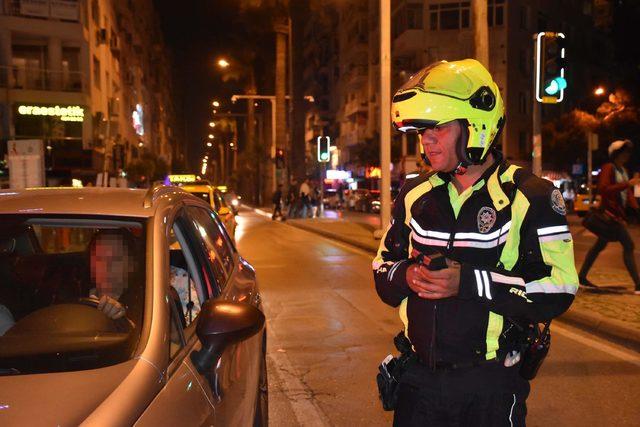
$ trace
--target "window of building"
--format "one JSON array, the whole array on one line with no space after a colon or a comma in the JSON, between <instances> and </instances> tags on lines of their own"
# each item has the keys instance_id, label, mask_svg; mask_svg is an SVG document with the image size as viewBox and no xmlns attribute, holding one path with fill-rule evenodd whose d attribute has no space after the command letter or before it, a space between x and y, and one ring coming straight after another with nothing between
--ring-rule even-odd
<instances>
[{"instance_id":1,"label":"window of building","mask_svg":"<svg viewBox=\"0 0 640 427\"><path fill-rule=\"evenodd\" d=\"M100 89L101 85L101 78L100 61L94 55L93 60L93 76L94 84L96 88Z\"/></svg>"},{"instance_id":2,"label":"window of building","mask_svg":"<svg viewBox=\"0 0 640 427\"><path fill-rule=\"evenodd\" d=\"M470 26L470 2L461 2L457 3L448 3L429 5L430 23L430 30L443 30L469 28Z\"/></svg>"},{"instance_id":3,"label":"window of building","mask_svg":"<svg viewBox=\"0 0 640 427\"><path fill-rule=\"evenodd\" d=\"M411 3L406 6L407 25L407 29L423 29L423 5L420 3Z\"/></svg>"},{"instance_id":4,"label":"window of building","mask_svg":"<svg viewBox=\"0 0 640 427\"><path fill-rule=\"evenodd\" d=\"M495 26L500 26L504 25L504 0L488 0L488 24L490 27Z\"/></svg>"},{"instance_id":5,"label":"window of building","mask_svg":"<svg viewBox=\"0 0 640 427\"><path fill-rule=\"evenodd\" d=\"M92 0L91 5L91 13L92 19L95 25L95 26L100 27L100 14L99 1L97 0Z\"/></svg>"}]
</instances>

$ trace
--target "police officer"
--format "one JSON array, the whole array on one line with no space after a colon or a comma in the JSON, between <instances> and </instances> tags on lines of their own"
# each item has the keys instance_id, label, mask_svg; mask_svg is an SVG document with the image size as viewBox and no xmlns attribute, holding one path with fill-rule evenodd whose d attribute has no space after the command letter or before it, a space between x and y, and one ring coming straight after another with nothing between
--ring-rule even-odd
<instances>
[{"instance_id":1,"label":"police officer","mask_svg":"<svg viewBox=\"0 0 640 427\"><path fill-rule=\"evenodd\" d=\"M524 425L529 384L518 372L523 332L530 323L550 320L565 311L573 301L578 283L574 262L572 238L565 219L566 210L562 195L551 183L505 161L494 147L505 121L504 108L498 87L487 70L476 60L435 63L416 74L393 96L392 119L398 131L419 133L423 154L435 173L407 180L395 201L392 221L383 238L373 265L376 290L384 302L399 309L406 333L418 358L402 376L393 424L400 426L509 426ZM438 260L445 260L438 269L434 269Z\"/></svg>"}]
</instances>

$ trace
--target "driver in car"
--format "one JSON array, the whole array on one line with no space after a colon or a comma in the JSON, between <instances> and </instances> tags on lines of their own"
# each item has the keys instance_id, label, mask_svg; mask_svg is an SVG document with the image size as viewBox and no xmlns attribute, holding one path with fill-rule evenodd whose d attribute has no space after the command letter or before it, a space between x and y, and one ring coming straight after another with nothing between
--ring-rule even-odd
<instances>
[{"instance_id":1,"label":"driver in car","mask_svg":"<svg viewBox=\"0 0 640 427\"><path fill-rule=\"evenodd\" d=\"M135 272L134 247L133 237L127 231L120 229L105 229L96 233L90 245L90 259L91 279L96 288L90 289L90 297L99 300L97 308L110 318L115 320L125 316L126 310L125 305L119 301L128 286L131 274Z\"/></svg>"}]
</instances>

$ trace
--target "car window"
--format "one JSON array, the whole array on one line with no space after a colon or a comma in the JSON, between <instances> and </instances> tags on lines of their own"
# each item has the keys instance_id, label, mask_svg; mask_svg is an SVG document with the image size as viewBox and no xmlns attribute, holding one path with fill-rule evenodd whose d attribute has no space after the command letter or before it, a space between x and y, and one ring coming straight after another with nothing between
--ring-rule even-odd
<instances>
[{"instance_id":1,"label":"car window","mask_svg":"<svg viewBox=\"0 0 640 427\"><path fill-rule=\"evenodd\" d=\"M191 325L199 313L201 307L207 299L206 292L199 277L196 265L196 261L188 251L188 247L186 244L186 238L180 229L178 224L174 224L170 231L168 244L169 254L169 295L178 309L182 327L186 328Z\"/></svg>"},{"instance_id":2,"label":"car window","mask_svg":"<svg viewBox=\"0 0 640 427\"><path fill-rule=\"evenodd\" d=\"M206 209L194 207L188 207L187 210L192 221L195 227L198 232L198 236L210 262L214 273L216 282L222 288L226 282L227 277L230 273L233 267L233 253L229 245L228 238L223 231L223 227L216 216Z\"/></svg>"},{"instance_id":3,"label":"car window","mask_svg":"<svg viewBox=\"0 0 640 427\"><path fill-rule=\"evenodd\" d=\"M139 339L144 308L145 272L145 233L146 221L93 217L52 217L21 215L0 215L0 375L71 371L97 368L127 361L132 355Z\"/></svg>"}]
</instances>

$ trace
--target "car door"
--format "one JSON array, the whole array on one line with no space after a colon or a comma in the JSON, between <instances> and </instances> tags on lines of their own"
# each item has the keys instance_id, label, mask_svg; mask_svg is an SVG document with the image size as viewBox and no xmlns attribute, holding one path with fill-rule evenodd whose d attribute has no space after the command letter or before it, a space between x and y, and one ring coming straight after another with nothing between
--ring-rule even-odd
<instances>
[{"instance_id":1,"label":"car door","mask_svg":"<svg viewBox=\"0 0 640 427\"><path fill-rule=\"evenodd\" d=\"M250 425L253 421L260 375L263 336L263 332L227 348L218 363L207 372L199 372L199 377L208 396L215 404L216 421L220 425ZM247 268L238 258L220 221L214 213L198 205L185 208L190 222L194 251L199 251L199 258L202 263L202 269L215 285L215 289L221 299L255 303L255 277L248 273Z\"/></svg>"},{"instance_id":2,"label":"car door","mask_svg":"<svg viewBox=\"0 0 640 427\"><path fill-rule=\"evenodd\" d=\"M195 330L200 309L210 295L196 259L187 239L189 224L188 220L181 211L167 227L166 240L163 244L165 256L157 258L162 260L167 279L165 290L170 313L167 342L168 364L166 371L166 384L135 425L147 426L168 425L212 425L215 421L215 407L211 397L211 393L205 390L197 372L190 359L191 352L200 350L201 346L196 335Z\"/></svg>"}]
</instances>

